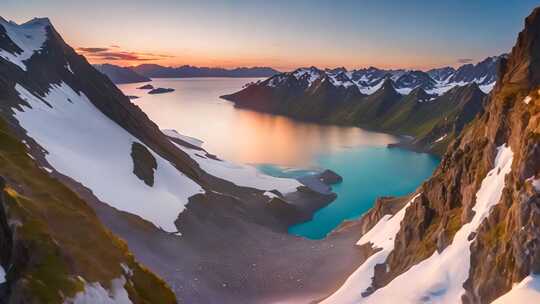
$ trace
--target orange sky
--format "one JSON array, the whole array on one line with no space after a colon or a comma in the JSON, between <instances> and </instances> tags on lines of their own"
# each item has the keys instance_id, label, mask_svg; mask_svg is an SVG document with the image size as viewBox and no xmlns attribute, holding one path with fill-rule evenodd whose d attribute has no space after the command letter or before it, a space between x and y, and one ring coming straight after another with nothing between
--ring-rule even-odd
<instances>
[{"instance_id":1,"label":"orange sky","mask_svg":"<svg viewBox=\"0 0 540 304\"><path fill-rule=\"evenodd\" d=\"M412 0L408 1L370 0L355 1L305 0L286 1L238 0L233 1L215 0L155 0L151 1L125 0L104 0L82 1L57 0L37 1L2 0L2 17L21 23L35 17L48 17L67 42L77 48L91 48L86 51L79 50L93 63L106 62L126 66L150 63L175 66L188 65L217 67L268 66L284 71L304 66L360 68L370 66L385 68L404 68L425 69L443 66L458 66L464 61L473 62L509 51L523 25L523 19L538 2L534 0L510 1L506 0L444 1Z\"/></svg>"}]
</instances>

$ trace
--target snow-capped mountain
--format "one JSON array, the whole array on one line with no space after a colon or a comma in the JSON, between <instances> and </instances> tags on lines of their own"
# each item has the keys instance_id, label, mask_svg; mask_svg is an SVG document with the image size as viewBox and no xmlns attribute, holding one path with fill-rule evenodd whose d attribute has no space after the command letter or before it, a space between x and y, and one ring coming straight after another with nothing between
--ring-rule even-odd
<instances>
[{"instance_id":1,"label":"snow-capped mountain","mask_svg":"<svg viewBox=\"0 0 540 304\"><path fill-rule=\"evenodd\" d=\"M265 80L249 85L240 91L221 97L233 102L238 106L260 111L290 116L299 119L319 122L360 126L369 129L416 137L407 147L418 150L443 154L446 146L459 134L465 124L473 119L482 109L482 103L485 95L476 82L455 84L447 82L451 76L448 69L439 74L447 74L445 79L441 81L434 80L428 73L420 71L392 70L386 71L373 68L348 72L343 68L332 70L321 70L314 67L298 69L292 72L279 74ZM444 134L451 134L443 140L436 141Z\"/></svg>"},{"instance_id":2,"label":"snow-capped mountain","mask_svg":"<svg viewBox=\"0 0 540 304\"><path fill-rule=\"evenodd\" d=\"M337 87L341 86L348 87L353 85L357 86L361 93L368 95L372 94L380 88L385 79L391 79L394 83L394 87L400 94L405 95L409 94L412 90L418 87L422 88L431 94L441 95L456 86L464 86L470 83L477 83L485 93L489 93L495 83L497 75L497 63L505 55L490 57L476 64L467 64L456 69L449 67L435 69L425 72L417 70L407 70L403 69L391 70L380 69L373 67L358 70L348 71L344 68L330 69L321 70L315 67L305 68L298 69L292 72L284 73L273 76L273 80L266 84L273 87L279 86L281 80L287 79L287 75L294 75L299 82L304 78L308 80L304 85L305 89L309 88L316 80L326 77L330 78L333 85Z\"/></svg>"},{"instance_id":3,"label":"snow-capped mountain","mask_svg":"<svg viewBox=\"0 0 540 304\"><path fill-rule=\"evenodd\" d=\"M443 68L438 68L432 69L428 71L427 72L432 79L438 82L444 82L448 80L456 71L453 67L441 67Z\"/></svg>"},{"instance_id":4,"label":"snow-capped mountain","mask_svg":"<svg viewBox=\"0 0 540 304\"><path fill-rule=\"evenodd\" d=\"M152 80L147 77L141 75L129 68L114 65L110 64L97 64L93 65L96 69L110 78L113 83L118 84L133 83L144 82L148 82Z\"/></svg>"}]
</instances>

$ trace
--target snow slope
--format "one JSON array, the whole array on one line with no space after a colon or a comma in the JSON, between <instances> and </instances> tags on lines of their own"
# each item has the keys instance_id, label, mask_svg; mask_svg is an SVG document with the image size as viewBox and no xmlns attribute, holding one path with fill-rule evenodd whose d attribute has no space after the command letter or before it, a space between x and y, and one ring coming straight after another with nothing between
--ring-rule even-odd
<instances>
[{"instance_id":1,"label":"snow slope","mask_svg":"<svg viewBox=\"0 0 540 304\"><path fill-rule=\"evenodd\" d=\"M255 167L247 165L243 165L231 163L225 160L217 160L206 156L204 151L197 150L184 147L173 142L176 146L185 152L194 160L198 163L202 170L213 176L229 181L238 186L244 187L248 187L267 191L272 190L276 190L283 194L297 191L296 188L303 185L295 179L274 177L260 173Z\"/></svg>"},{"instance_id":2,"label":"snow slope","mask_svg":"<svg viewBox=\"0 0 540 304\"><path fill-rule=\"evenodd\" d=\"M196 138L180 134L176 130L170 129L165 129L160 131L164 134L169 137L176 138L186 142L194 146L198 147L202 147L204 141L201 140Z\"/></svg>"},{"instance_id":3,"label":"snow slope","mask_svg":"<svg viewBox=\"0 0 540 304\"><path fill-rule=\"evenodd\" d=\"M1 57L15 64L25 71L26 71L26 66L24 62L30 58L35 52L41 49L46 39L46 28L49 24L48 19L34 19L26 23L19 25L13 22L9 22L0 17L0 25L4 27L8 36L23 52L17 53L12 53L6 50L0 49L0 57Z\"/></svg>"},{"instance_id":4,"label":"snow slope","mask_svg":"<svg viewBox=\"0 0 540 304\"><path fill-rule=\"evenodd\" d=\"M104 304L132 304L128 294L124 286L126 282L125 278L122 275L120 278L112 280L111 285L111 291L106 290L100 283L85 283L84 291L77 293L74 298L65 300L64 304L93 304L97 303Z\"/></svg>"},{"instance_id":5,"label":"snow slope","mask_svg":"<svg viewBox=\"0 0 540 304\"><path fill-rule=\"evenodd\" d=\"M47 150L46 159L56 171L72 178L92 190L99 199L113 207L139 216L170 232L178 231L174 222L187 203L190 196L203 192L201 187L177 170L174 166L147 147L157 161L153 187L148 186L133 174L133 161L130 155L133 142L140 142L133 136L103 114L93 105L83 93L77 93L65 83L51 85L49 90L43 98L36 96L17 83L16 89L22 99L30 105L21 111L14 109L16 118L29 135Z\"/></svg>"},{"instance_id":6,"label":"snow slope","mask_svg":"<svg viewBox=\"0 0 540 304\"><path fill-rule=\"evenodd\" d=\"M511 171L513 152L509 146L504 145L497 148L497 154L493 168L482 181L480 188L476 194L476 203L473 209L475 213L471 221L461 227L455 235L451 245L440 253L434 252L432 256L409 269L408 271L397 277L387 285L364 299L361 294L369 284L366 287L366 278L357 278L355 283L355 277L359 271L370 275L375 264L371 260L373 256L364 263L330 299L338 299L334 302L328 301L324 303L441 303L446 303L450 304L459 303L464 290L462 286L468 277L470 264L470 244L473 240L468 240L469 235L477 230L482 221L488 216L492 207L498 203L505 185L505 176ZM390 227L386 233L374 232L376 244L383 245L383 251L387 248L384 241L395 235L394 227ZM368 263L369 270L361 269ZM379 264L385 260L380 258Z\"/></svg>"},{"instance_id":7,"label":"snow slope","mask_svg":"<svg viewBox=\"0 0 540 304\"><path fill-rule=\"evenodd\" d=\"M4 269L1 265L0 267L0 284L6 282L6 279L5 278L6 274Z\"/></svg>"},{"instance_id":8,"label":"snow slope","mask_svg":"<svg viewBox=\"0 0 540 304\"><path fill-rule=\"evenodd\" d=\"M321 303L331 304L338 303L354 303L361 297L360 293L366 289L371 285L375 265L383 263L394 247L394 237L399 231L401 222L404 218L407 207L421 194L417 194L399 211L393 216L388 214L381 218L373 228L361 237L356 245L361 245L371 243L373 248L380 248L381 250L376 252L370 257L350 276L339 290Z\"/></svg>"},{"instance_id":9,"label":"snow slope","mask_svg":"<svg viewBox=\"0 0 540 304\"><path fill-rule=\"evenodd\" d=\"M506 304L529 303L537 303L540 298L540 275L535 275L531 274L523 279L520 283L514 286L510 291L493 302L492 304Z\"/></svg>"}]
</instances>

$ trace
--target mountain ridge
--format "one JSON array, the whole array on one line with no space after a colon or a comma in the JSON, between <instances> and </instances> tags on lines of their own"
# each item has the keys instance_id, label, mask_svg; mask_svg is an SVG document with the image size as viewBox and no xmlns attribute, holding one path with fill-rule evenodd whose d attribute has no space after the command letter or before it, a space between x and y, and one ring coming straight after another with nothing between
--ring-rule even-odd
<instances>
[{"instance_id":1,"label":"mountain ridge","mask_svg":"<svg viewBox=\"0 0 540 304\"><path fill-rule=\"evenodd\" d=\"M97 292L103 302L163 303L161 296L174 293L177 302L204 303L219 299L219 303L260 302L299 296L315 299L330 292L335 283L350 274L350 265L356 265L359 256L348 245L355 236L353 232L315 244L286 233L290 225L309 220L315 212L335 199L335 194L317 192L296 180L263 176L250 167L227 162L190 143L190 139L168 132L163 132L104 75L100 73L62 39L52 25L23 26L11 23L0 25L0 118L6 121L7 131L15 138L15 142L2 142L7 150L18 144L24 148L11 151L16 159L24 158L50 178L66 187L80 199L76 205L66 203L71 212L63 214L68 222L78 221L77 215L95 214L98 220L85 228L106 229L108 234L126 241L123 254L133 258L128 265L134 272L133 276L120 265L121 259L109 260L96 253L88 263L85 255L60 254L50 261L40 250L27 250L25 255L10 256L11 244L0 251L1 274L6 273L6 279L0 277L0 290L6 300L15 303L27 303L23 296L31 297L31 302L44 303L83 302ZM32 208L29 216L42 219L33 237L46 250L49 243L59 253L87 245L75 233L79 230L63 227L61 236L71 241L54 244L55 234L45 233L49 227L56 228L60 223ZM28 277L26 270L38 263L47 271L55 268L50 262L72 265L94 265L90 268L77 267L55 273L59 282L75 282L75 286L51 282L46 293L37 292L31 287L46 279L41 276ZM0 234L0 244L9 244L29 222L17 217L13 205L1 204L9 210L0 214L0 220L11 228ZM309 265L323 261L326 266L333 260L344 261L322 272ZM55 187L48 193L32 184L24 191L38 191L44 195L55 197ZM27 176L8 181L10 187L27 183ZM92 269L110 269L109 275L94 276ZM287 255L279 264L265 256ZM11 172L0 167L0 176L9 176ZM139 272L135 262L145 266L145 273ZM64 257L78 260L69 264ZM96 244L95 249L108 247ZM321 183L315 176L312 182Z\"/></svg>"},{"instance_id":2,"label":"mountain ridge","mask_svg":"<svg viewBox=\"0 0 540 304\"><path fill-rule=\"evenodd\" d=\"M358 126L369 130L386 132L397 135L414 136L413 140L400 143L399 146L415 150L442 155L450 142L474 116L482 111L483 100L486 95L474 81L470 84L453 86L443 93L437 95L428 89L434 89L432 80L425 85L420 85L419 78L426 77L428 73L413 71L410 75L397 71L393 76L371 68L363 71L364 75L358 76L356 84L340 70L337 74L329 74L314 67L296 70L292 73L279 74L263 81L248 86L238 92L228 95L221 96L221 98L232 101L237 107L283 115L311 122ZM468 91L471 87L479 89L470 97L474 99L469 103L464 103L465 94L456 94L455 91ZM414 84L415 88L402 95L405 83ZM364 83L369 88L360 89L357 83ZM456 119L455 124L443 121L445 119ZM413 110L424 115L414 115ZM464 107L465 104L478 105ZM462 110L468 113L457 113ZM376 84L370 87L374 80ZM323 84L325 89L321 90Z\"/></svg>"},{"instance_id":3,"label":"mountain ridge","mask_svg":"<svg viewBox=\"0 0 540 304\"><path fill-rule=\"evenodd\" d=\"M110 64L94 64L93 67L110 78L113 83L118 84L136 83L143 82L147 82L151 81L151 79L137 73L131 69Z\"/></svg>"},{"instance_id":4,"label":"mountain ridge","mask_svg":"<svg viewBox=\"0 0 540 304\"><path fill-rule=\"evenodd\" d=\"M200 67L185 65L178 67L169 67L156 64L141 64L141 65L129 67L128 68L143 76L151 78L177 78L200 77L270 77L280 72L270 67L241 67L229 69L222 68Z\"/></svg>"}]
</instances>

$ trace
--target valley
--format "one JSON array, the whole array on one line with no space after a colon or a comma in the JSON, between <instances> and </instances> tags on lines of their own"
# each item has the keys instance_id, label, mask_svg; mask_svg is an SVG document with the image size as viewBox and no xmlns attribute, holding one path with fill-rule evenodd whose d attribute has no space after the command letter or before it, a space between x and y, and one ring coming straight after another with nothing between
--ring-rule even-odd
<instances>
[{"instance_id":1,"label":"valley","mask_svg":"<svg viewBox=\"0 0 540 304\"><path fill-rule=\"evenodd\" d=\"M425 68L290 68L281 73L272 67L224 68L166 64L176 56L143 48L136 52L109 42L99 47L72 47L71 28L42 17L16 23L0 17L0 304L142 304L165 303L241 304L294 303L353 304L366 303L435 303L440 304L537 303L540 299L540 15L540 7L527 16L510 52L478 61L462 56L455 67ZM226 38L214 47L230 55L227 60L253 58L239 47L244 31L230 20L210 32ZM175 50L193 60L200 40L185 23L178 40L193 42ZM152 26L152 41L139 37L128 44L163 41L163 27ZM281 35L268 47L256 46L261 55L285 47ZM206 58L220 58L203 43ZM219 13L243 12L245 8L229 9ZM297 39L299 50L308 40ZM111 63L132 62L131 66Z\"/></svg>"}]
</instances>

